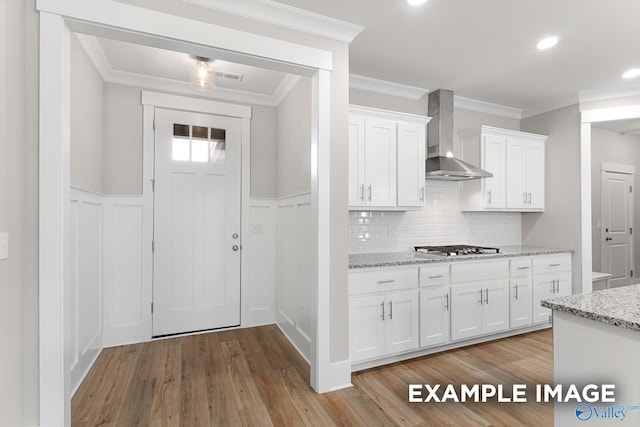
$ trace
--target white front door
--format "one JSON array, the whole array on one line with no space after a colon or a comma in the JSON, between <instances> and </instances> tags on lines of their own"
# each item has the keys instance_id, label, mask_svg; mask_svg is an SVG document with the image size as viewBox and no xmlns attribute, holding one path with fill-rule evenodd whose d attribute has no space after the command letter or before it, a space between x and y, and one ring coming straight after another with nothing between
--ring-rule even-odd
<instances>
[{"instance_id":1,"label":"white front door","mask_svg":"<svg viewBox=\"0 0 640 427\"><path fill-rule=\"evenodd\" d=\"M608 283L610 287L624 286L632 284L634 272L632 228L633 224L633 195L631 188L633 181L633 175L615 172L603 171L601 183L601 208L602 222L601 226L602 234L602 271L613 274Z\"/></svg>"},{"instance_id":2,"label":"white front door","mask_svg":"<svg viewBox=\"0 0 640 427\"><path fill-rule=\"evenodd\" d=\"M153 335L158 336L240 325L240 260L241 154L240 150L241 132L241 120L234 118L160 109L155 109L154 265L153 304Z\"/></svg>"}]
</instances>

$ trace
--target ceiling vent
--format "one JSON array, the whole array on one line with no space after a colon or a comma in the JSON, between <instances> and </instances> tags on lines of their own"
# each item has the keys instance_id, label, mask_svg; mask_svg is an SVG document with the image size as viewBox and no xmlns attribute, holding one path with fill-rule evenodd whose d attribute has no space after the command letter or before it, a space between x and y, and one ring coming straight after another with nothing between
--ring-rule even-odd
<instances>
[{"instance_id":1,"label":"ceiling vent","mask_svg":"<svg viewBox=\"0 0 640 427\"><path fill-rule=\"evenodd\" d=\"M216 77L221 78L223 78L233 80L240 82L243 80L244 76L245 75L239 74L225 72L217 71L215 73Z\"/></svg>"}]
</instances>

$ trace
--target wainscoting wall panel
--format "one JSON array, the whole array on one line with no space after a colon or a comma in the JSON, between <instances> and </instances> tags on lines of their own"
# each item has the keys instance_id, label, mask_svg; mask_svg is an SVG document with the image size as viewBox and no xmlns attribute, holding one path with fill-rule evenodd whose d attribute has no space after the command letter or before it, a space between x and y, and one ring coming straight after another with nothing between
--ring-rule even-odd
<instances>
[{"instance_id":1,"label":"wainscoting wall panel","mask_svg":"<svg viewBox=\"0 0 640 427\"><path fill-rule=\"evenodd\" d=\"M306 194L278 200L277 232L277 300L278 324L284 333L291 341L302 355L309 361L311 349L311 321L312 309L311 304L312 254L309 249L313 242L312 212L310 194Z\"/></svg>"},{"instance_id":2,"label":"wainscoting wall panel","mask_svg":"<svg viewBox=\"0 0 640 427\"><path fill-rule=\"evenodd\" d=\"M102 277L103 255L103 196L76 188L72 188L70 194L70 255L69 266L71 272L68 285L69 314L71 330L70 341L71 359L70 374L72 391L76 390L101 350L103 345L103 321L102 317L103 301L103 284Z\"/></svg>"}]
</instances>

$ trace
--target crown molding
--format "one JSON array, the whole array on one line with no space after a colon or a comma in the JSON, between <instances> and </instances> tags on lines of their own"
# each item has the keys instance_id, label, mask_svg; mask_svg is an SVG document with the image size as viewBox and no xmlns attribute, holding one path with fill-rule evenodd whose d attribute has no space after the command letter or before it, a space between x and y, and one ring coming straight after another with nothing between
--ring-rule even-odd
<instances>
[{"instance_id":1,"label":"crown molding","mask_svg":"<svg viewBox=\"0 0 640 427\"><path fill-rule=\"evenodd\" d=\"M454 108L458 108L468 110L510 118L520 120L522 117L522 109L507 106L478 100L470 98L454 95Z\"/></svg>"},{"instance_id":2,"label":"crown molding","mask_svg":"<svg viewBox=\"0 0 640 427\"><path fill-rule=\"evenodd\" d=\"M349 107L349 112L352 114L356 114L383 119L401 121L409 123L413 123L422 125L426 125L431 119L431 117L426 116L387 110L350 104Z\"/></svg>"},{"instance_id":3,"label":"crown molding","mask_svg":"<svg viewBox=\"0 0 640 427\"><path fill-rule=\"evenodd\" d=\"M192 89L188 82L121 71L112 68L101 47L96 37L84 34L74 33L77 39L104 82L137 87L144 89L169 92L211 99L216 99L264 106L277 107L293 88L299 80L301 76L287 74L273 94L263 94L233 89L218 87L213 92L197 92Z\"/></svg>"},{"instance_id":4,"label":"crown molding","mask_svg":"<svg viewBox=\"0 0 640 427\"><path fill-rule=\"evenodd\" d=\"M429 92L429 89L406 85L388 81L376 79L360 75L350 74L350 78L349 82L350 88L359 90L404 98L413 100L417 100L421 98Z\"/></svg>"},{"instance_id":5,"label":"crown molding","mask_svg":"<svg viewBox=\"0 0 640 427\"><path fill-rule=\"evenodd\" d=\"M311 34L345 43L351 43L358 34L364 30L363 26L318 14L270 0L182 0L184 1L220 11L253 19Z\"/></svg>"},{"instance_id":6,"label":"crown molding","mask_svg":"<svg viewBox=\"0 0 640 427\"><path fill-rule=\"evenodd\" d=\"M542 114L560 109L571 105L578 104L579 100L577 94L575 95L569 95L547 102L530 107L524 109L522 115L522 119L528 118Z\"/></svg>"},{"instance_id":7,"label":"crown molding","mask_svg":"<svg viewBox=\"0 0 640 427\"><path fill-rule=\"evenodd\" d=\"M579 102L581 103L628 97L635 96L640 96L640 84L636 84L634 85L630 85L601 89L582 91L579 94Z\"/></svg>"}]
</instances>

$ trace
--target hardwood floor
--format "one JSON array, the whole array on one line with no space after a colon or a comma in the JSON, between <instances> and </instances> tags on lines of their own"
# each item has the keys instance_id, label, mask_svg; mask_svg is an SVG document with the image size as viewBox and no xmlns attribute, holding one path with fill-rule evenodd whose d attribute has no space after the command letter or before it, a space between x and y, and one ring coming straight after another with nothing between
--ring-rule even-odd
<instances>
[{"instance_id":1,"label":"hardwood floor","mask_svg":"<svg viewBox=\"0 0 640 427\"><path fill-rule=\"evenodd\" d=\"M553 377L551 329L424 357L356 373L352 377L354 388L318 395L308 385L309 367L275 325L260 327L211 333L106 349L101 354L72 400L72 426L127 426L177 427L182 426L498 426L553 426L553 405L529 403L408 403L408 383L464 384L489 383L506 385L552 383Z\"/></svg>"}]
</instances>

